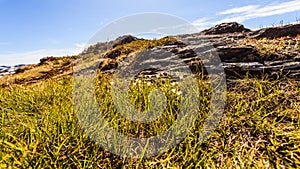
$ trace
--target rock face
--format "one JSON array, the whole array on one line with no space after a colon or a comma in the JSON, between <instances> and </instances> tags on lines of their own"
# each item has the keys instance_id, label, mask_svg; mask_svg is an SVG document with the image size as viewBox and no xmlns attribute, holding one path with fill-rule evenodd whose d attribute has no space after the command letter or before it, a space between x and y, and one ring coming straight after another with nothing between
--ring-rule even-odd
<instances>
[{"instance_id":1,"label":"rock face","mask_svg":"<svg viewBox=\"0 0 300 169\"><path fill-rule=\"evenodd\" d=\"M125 35L123 36L122 36L118 38L114 41L112 46L113 48L119 45L121 45L129 43L133 41L135 41L139 39L130 35Z\"/></svg>"},{"instance_id":2,"label":"rock face","mask_svg":"<svg viewBox=\"0 0 300 169\"><path fill-rule=\"evenodd\" d=\"M300 24L294 24L292 25L287 25L279 27L276 27L266 28L250 33L251 36L255 38L275 38L289 36L295 37L296 36L299 34L300 34Z\"/></svg>"},{"instance_id":3,"label":"rock face","mask_svg":"<svg viewBox=\"0 0 300 169\"><path fill-rule=\"evenodd\" d=\"M278 37L282 37L287 35L294 36L300 33L299 25L289 25L285 27L278 27L259 30L253 32L241 25L236 23L227 23L225 24L221 24L197 34L183 35L176 36L179 40L175 42L165 44L148 50L146 61L144 63L143 59L135 59L140 64L131 65L132 68L143 67L146 69L140 73L142 74L153 75L169 71L186 70L186 67L180 63L184 62L193 73L202 73L207 74L206 69L217 70L219 65L214 65L213 61L209 61L209 55L212 51L219 57L222 63L222 67L226 74L228 79L237 78L241 78L247 75L259 77L266 76L276 78L284 77L299 78L300 76L300 55L297 51L288 53L284 53L279 51L271 54L265 54L259 53L258 49L251 45L238 43L246 38L259 37L266 37L271 38ZM110 50L103 55L104 59L100 64L100 70L106 73L114 73L114 71L127 56L124 57L124 52L116 50ZM128 37L129 40L124 42L120 39L125 39L122 37L115 43L120 44L135 40L137 38ZM291 47L296 48L300 43L300 39ZM202 57L198 57L195 51L201 51ZM132 57L129 52L128 57ZM173 59L178 58L182 60Z\"/></svg>"},{"instance_id":4,"label":"rock face","mask_svg":"<svg viewBox=\"0 0 300 169\"><path fill-rule=\"evenodd\" d=\"M235 22L230 22L232 23L224 23L217 25L216 26L209 29L203 31L204 34L207 35L224 34L229 33L246 32L250 32L250 29L245 28L244 26Z\"/></svg>"},{"instance_id":5,"label":"rock face","mask_svg":"<svg viewBox=\"0 0 300 169\"><path fill-rule=\"evenodd\" d=\"M114 73L125 60L133 62L132 66L136 68L146 68L140 73L149 75L153 75L166 72L170 70L177 71L188 70L194 73L201 74L208 74L206 69L213 70L224 69L228 79L237 78L241 78L246 75L255 76L267 76L276 78L283 77L300 78L300 24L288 25L280 27L267 28L255 31L251 31L238 23L224 23L196 34L176 35L176 41L163 41L162 45L148 47L145 51L149 53L135 51L135 49L126 49L121 45L140 40L138 38L128 35L120 37L113 41L92 45L79 55L94 54L97 58L101 58L98 68L104 73L110 74ZM275 49L273 53L261 53L254 44L241 43L246 39L256 40L260 38L267 38L271 39L280 37L285 37L279 39L284 44L288 44L287 48ZM6 74L12 74L22 70L17 67L10 67L0 66L0 77ZM52 57L48 57L40 60L40 65L55 62L56 58ZM222 64L218 65L212 64L217 60L209 59L212 52L219 58ZM64 68L58 67L56 73L64 72ZM66 62L65 67L71 67L70 63ZM201 59L197 54L201 53Z\"/></svg>"}]
</instances>

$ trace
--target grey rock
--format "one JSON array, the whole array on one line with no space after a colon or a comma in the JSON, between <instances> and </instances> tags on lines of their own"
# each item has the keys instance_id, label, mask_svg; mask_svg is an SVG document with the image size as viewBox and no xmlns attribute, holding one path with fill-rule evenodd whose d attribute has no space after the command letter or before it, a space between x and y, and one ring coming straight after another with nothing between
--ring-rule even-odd
<instances>
[{"instance_id":1,"label":"grey rock","mask_svg":"<svg viewBox=\"0 0 300 169\"><path fill-rule=\"evenodd\" d=\"M204 33L206 35L224 34L229 33L246 32L250 32L251 30L246 28L242 25L235 22L232 22L228 23L223 23L215 26L209 29L207 29L201 32Z\"/></svg>"},{"instance_id":2,"label":"grey rock","mask_svg":"<svg viewBox=\"0 0 300 169\"><path fill-rule=\"evenodd\" d=\"M119 45L127 44L128 43L132 43L130 42L135 41L139 39L135 37L130 35L125 35L123 36L122 36L118 38L114 41L112 46L113 48Z\"/></svg>"},{"instance_id":3,"label":"grey rock","mask_svg":"<svg viewBox=\"0 0 300 169\"><path fill-rule=\"evenodd\" d=\"M250 34L251 37L256 38L276 38L280 37L291 36L293 37L298 35L299 33L300 35L300 24L289 24L291 25L287 25L279 27L274 27L266 28L255 31L251 33Z\"/></svg>"}]
</instances>

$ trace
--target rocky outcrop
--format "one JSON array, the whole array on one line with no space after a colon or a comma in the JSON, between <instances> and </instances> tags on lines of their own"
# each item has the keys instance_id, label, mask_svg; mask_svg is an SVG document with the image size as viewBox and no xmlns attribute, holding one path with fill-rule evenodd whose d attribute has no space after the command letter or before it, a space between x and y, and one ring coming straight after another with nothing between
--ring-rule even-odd
<instances>
[{"instance_id":1,"label":"rocky outcrop","mask_svg":"<svg viewBox=\"0 0 300 169\"><path fill-rule=\"evenodd\" d=\"M223 23L215 26L209 29L202 31L202 33L206 34L204 35L208 35L223 34L233 33L242 32L250 32L250 29L245 28L244 26L235 22L230 22L232 23Z\"/></svg>"},{"instance_id":2,"label":"rocky outcrop","mask_svg":"<svg viewBox=\"0 0 300 169\"><path fill-rule=\"evenodd\" d=\"M133 41L135 41L139 39L135 37L130 35L125 35L123 36L122 36L118 38L113 42L112 46L113 48L117 46L129 43Z\"/></svg>"},{"instance_id":3,"label":"rocky outcrop","mask_svg":"<svg viewBox=\"0 0 300 169\"><path fill-rule=\"evenodd\" d=\"M298 51L287 53L280 51L273 53L268 53L264 54L260 53L256 47L248 44L238 43L245 39L257 35L254 37L261 37L268 36L271 38L280 36L290 35L290 36L298 34L299 29L297 25L292 26L281 27L269 29L264 29L259 31L251 32L243 26L236 23L228 23L226 24L221 24L197 34L177 36L179 40L175 42L165 44L154 48L148 49L148 53L143 52L143 55L147 55L147 58L138 54L132 54L136 56L127 55L136 59L136 64L131 66L132 68L143 67L146 69L140 73L149 75L166 72L170 70L174 71L179 70L186 70L186 67L180 63L184 62L193 73L207 73L206 69L218 69L218 66L208 59L210 53L213 52L219 57L228 79L237 78L241 78L247 75L252 76L266 76L276 78L285 77L300 78L300 56ZM118 68L127 56L124 57L124 53L121 48L117 50L110 50L104 55L104 59L100 64L100 70L106 73L114 73L114 70ZM202 56L198 57L195 51L201 52ZM179 58L182 60L177 60L174 58ZM295 42L293 47L298 44ZM275 35L277 31L279 34Z\"/></svg>"},{"instance_id":4,"label":"rocky outcrop","mask_svg":"<svg viewBox=\"0 0 300 169\"><path fill-rule=\"evenodd\" d=\"M294 37L300 34L300 24L290 24L292 25L287 25L278 27L274 27L266 28L255 31L251 33L250 34L251 37L256 38L275 38L289 36Z\"/></svg>"},{"instance_id":5,"label":"rocky outcrop","mask_svg":"<svg viewBox=\"0 0 300 169\"><path fill-rule=\"evenodd\" d=\"M140 72L141 74L154 75L158 73L162 74L170 70L176 71L189 70L194 73L201 74L207 74L207 69L213 70L222 67L229 79L236 78L241 78L247 75L254 76L267 76L276 78L285 77L300 78L300 35L300 24L290 25L279 27L267 28L255 31L251 31L238 23L224 23L199 33L193 34L179 35L175 37L177 41L162 41L163 43L157 46L153 45L148 46L142 53L136 48L126 48L127 44L139 40L138 38L128 35L123 36L113 41L92 45L78 56L88 55L100 57L98 69L104 73L111 74L122 65L124 61L133 63L128 65L137 68L146 68ZM54 66L53 71L51 70L44 72L42 77L62 74L71 68L76 63L73 63L77 56L64 59L60 61L55 57L42 58L37 66ZM289 44L284 48L280 49L275 49L273 53L261 53L255 45L243 43L244 39L258 38L275 38L278 37L285 37L278 39L284 44ZM0 69L0 77L7 74L20 73L26 71L26 68L19 69L18 67L6 67L2 66ZM209 59L211 53L215 53L223 64L214 66L214 59ZM141 41L143 47L151 41ZM197 54L201 53L201 59ZM55 66L56 61L58 66Z\"/></svg>"},{"instance_id":6,"label":"rocky outcrop","mask_svg":"<svg viewBox=\"0 0 300 169\"><path fill-rule=\"evenodd\" d=\"M100 42L94 45L89 46L88 48L83 51L80 55L93 54L97 55L105 51L107 51L121 45L133 42L134 41L138 40L139 39L135 37L130 35L125 35L123 36L122 36L113 41L105 42Z\"/></svg>"}]
</instances>

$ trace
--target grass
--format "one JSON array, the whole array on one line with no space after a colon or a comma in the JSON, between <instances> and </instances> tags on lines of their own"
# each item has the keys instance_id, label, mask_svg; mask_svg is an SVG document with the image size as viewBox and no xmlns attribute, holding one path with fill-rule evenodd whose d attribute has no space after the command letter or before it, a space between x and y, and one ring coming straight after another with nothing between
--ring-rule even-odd
<instances>
[{"instance_id":1,"label":"grass","mask_svg":"<svg viewBox=\"0 0 300 169\"><path fill-rule=\"evenodd\" d=\"M198 77L197 84L200 90L198 94L200 101L198 116L186 137L170 150L148 158L134 158L117 156L102 148L93 141L84 130L74 109L73 85L74 79L70 76L74 62L74 57L51 59L43 64L23 67L23 72L10 76L5 76L0 79L0 112L1 116L0 125L0 168L300 168L300 82L294 79L280 79L276 80L265 77L260 79L248 77L228 83L227 100L223 116L218 126L208 139L202 142L201 137L203 124L209 109L211 93L210 91L211 83ZM146 79L131 81L129 87L129 99L136 109L143 111L150 110L151 93L158 95L156 88L164 92L167 105L160 118L148 124L132 122L123 118L115 106L111 93L113 84L110 75L98 74L96 84L97 103L100 107L99 112L114 129L129 136L143 138L161 133L169 128L176 119L181 108L182 92L177 84L167 79L157 78L155 83L151 83ZM287 56L294 52L299 52L299 37L297 37L295 43L285 39L246 39L243 43L256 47L260 53L266 57L273 53L280 53ZM148 48L155 47L174 40L169 38L151 41L141 40L115 47L112 51L120 51L120 55L116 59L120 61L130 54ZM86 54L86 59L82 62L92 66L96 64L93 60L99 56L95 54ZM159 104L164 101L164 97L154 103Z\"/></svg>"},{"instance_id":2,"label":"grass","mask_svg":"<svg viewBox=\"0 0 300 169\"><path fill-rule=\"evenodd\" d=\"M7 75L0 79L0 84L3 86L9 86L15 84L22 84L24 85L34 83L47 79L55 79L68 75L72 74L72 67L77 56L72 56L68 57L47 57L44 61L39 64L35 65L26 65L21 67L16 74L12 75Z\"/></svg>"},{"instance_id":3,"label":"grass","mask_svg":"<svg viewBox=\"0 0 300 169\"><path fill-rule=\"evenodd\" d=\"M250 45L255 47L261 55L265 57L264 60L281 59L286 59L290 56L294 56L296 54L300 52L300 34L296 37L292 38L288 37L284 37L271 39L265 38L259 39L247 38L241 41L240 44L243 45ZM274 58L273 54L277 54L277 58ZM278 58L278 54L282 56Z\"/></svg>"},{"instance_id":4,"label":"grass","mask_svg":"<svg viewBox=\"0 0 300 169\"><path fill-rule=\"evenodd\" d=\"M1 149L0 156L0 168L7 168L126 168L192 168L196 167L203 168L300 168L300 162L300 86L299 82L289 79L271 81L267 79L244 79L231 84L227 95L228 99L223 118L218 127L206 141L201 144L199 137L203 117L199 116L196 123L183 141L170 150L150 158L139 159L118 157L101 148L90 139L81 128L75 115L72 100L72 80L69 76L54 80L49 79L32 85L18 85L0 89L0 108L1 116L0 145ZM149 128L158 131L164 130L169 124L161 126L154 122L148 129L141 132L141 127L124 120L120 125L111 121L112 125L126 133L138 136L156 133L145 133ZM141 87L138 91L132 91L131 102L136 103L137 107L143 109L142 102L137 98L146 96L150 89ZM116 116L114 108L109 97L107 97L102 108L111 111L104 111L109 118ZM178 94L169 92L168 97L173 98L172 102L167 104L171 108L177 105ZM109 88L109 80L103 80L99 84L99 88ZM207 89L204 89L202 97L207 98ZM165 89L169 91L172 84L168 84ZM199 80L199 85L207 86ZM208 100L202 103L207 104ZM168 117L168 112L164 115Z\"/></svg>"}]
</instances>

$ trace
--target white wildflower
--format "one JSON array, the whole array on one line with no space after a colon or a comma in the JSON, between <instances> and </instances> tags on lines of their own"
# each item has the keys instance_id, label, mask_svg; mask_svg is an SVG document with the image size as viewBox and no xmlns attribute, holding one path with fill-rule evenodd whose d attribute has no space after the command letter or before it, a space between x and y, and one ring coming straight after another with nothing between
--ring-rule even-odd
<instances>
[{"instance_id":1,"label":"white wildflower","mask_svg":"<svg viewBox=\"0 0 300 169\"><path fill-rule=\"evenodd\" d=\"M179 91L175 93L178 95L182 95L182 91Z\"/></svg>"}]
</instances>

